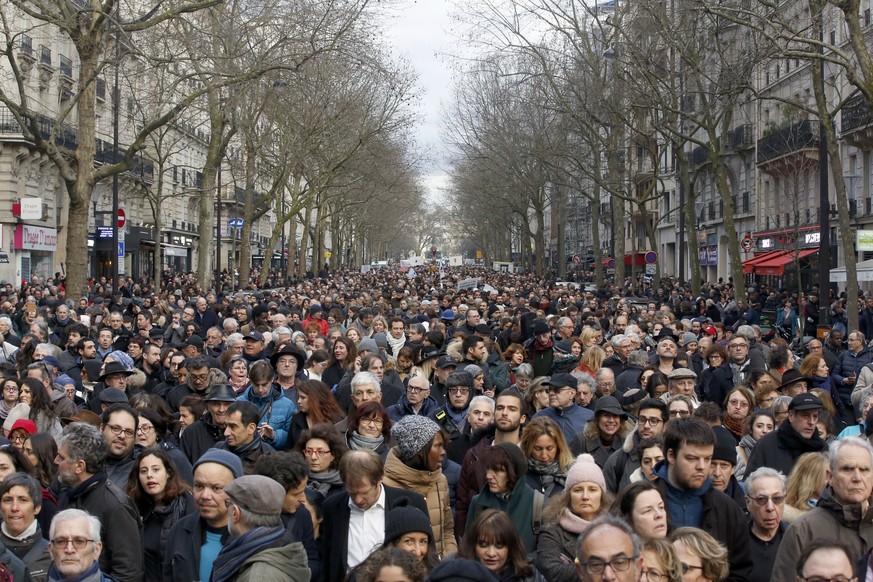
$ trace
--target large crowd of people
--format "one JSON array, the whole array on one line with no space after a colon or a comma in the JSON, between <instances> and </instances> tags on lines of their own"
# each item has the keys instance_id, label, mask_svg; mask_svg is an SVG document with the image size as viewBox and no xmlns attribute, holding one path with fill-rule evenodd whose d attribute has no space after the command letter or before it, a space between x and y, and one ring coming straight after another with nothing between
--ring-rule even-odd
<instances>
[{"instance_id":1,"label":"large crowd of people","mask_svg":"<svg viewBox=\"0 0 873 582\"><path fill-rule=\"evenodd\" d=\"M168 274L158 286L123 278L114 291L105 281L92 281L87 295L71 296L60 277L15 286L0 281L0 515L0 580L177 581L411 582L453 580L552 582L603 580L665 582L873 580L873 354L867 339L873 331L873 300L862 302L861 328L849 330L841 297L831 297L830 321L819 322L817 287L805 293L755 287L738 298L730 281L706 284L699 297L673 279L639 289L560 282L551 277L435 266L418 270L326 271L281 287L217 293L199 288L191 276ZM772 326L761 328L761 313L772 313ZM823 338L813 332L821 322L830 326Z\"/></svg>"}]
</instances>

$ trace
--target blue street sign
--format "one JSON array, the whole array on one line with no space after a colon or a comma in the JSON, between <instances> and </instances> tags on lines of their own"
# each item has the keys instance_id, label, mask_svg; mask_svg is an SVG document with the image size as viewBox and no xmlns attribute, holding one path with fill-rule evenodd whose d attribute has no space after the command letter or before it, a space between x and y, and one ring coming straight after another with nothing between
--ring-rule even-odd
<instances>
[{"instance_id":1,"label":"blue street sign","mask_svg":"<svg viewBox=\"0 0 873 582\"><path fill-rule=\"evenodd\" d=\"M228 224L229 228L242 228L243 226L244 220L241 218L233 218L228 220Z\"/></svg>"},{"instance_id":2,"label":"blue street sign","mask_svg":"<svg viewBox=\"0 0 873 582\"><path fill-rule=\"evenodd\" d=\"M124 257L125 255L125 242L119 240L118 245L118 257Z\"/></svg>"}]
</instances>

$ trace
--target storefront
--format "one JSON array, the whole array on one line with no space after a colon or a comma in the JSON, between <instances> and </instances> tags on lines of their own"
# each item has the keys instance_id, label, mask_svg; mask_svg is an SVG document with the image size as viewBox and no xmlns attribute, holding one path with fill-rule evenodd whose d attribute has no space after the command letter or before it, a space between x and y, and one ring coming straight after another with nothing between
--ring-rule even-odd
<instances>
[{"instance_id":1,"label":"storefront","mask_svg":"<svg viewBox=\"0 0 873 582\"><path fill-rule=\"evenodd\" d=\"M56 229L26 224L17 224L14 230L13 240L14 258L18 281L30 281L34 275L46 278L52 277L54 273L54 254L57 248L58 235Z\"/></svg>"},{"instance_id":2,"label":"storefront","mask_svg":"<svg viewBox=\"0 0 873 582\"><path fill-rule=\"evenodd\" d=\"M744 275L750 283L759 278L766 277L771 284L784 287L807 286L818 280L817 257L821 242L821 233L817 226L811 225L786 230L755 233L752 237L755 256L742 262Z\"/></svg>"}]
</instances>

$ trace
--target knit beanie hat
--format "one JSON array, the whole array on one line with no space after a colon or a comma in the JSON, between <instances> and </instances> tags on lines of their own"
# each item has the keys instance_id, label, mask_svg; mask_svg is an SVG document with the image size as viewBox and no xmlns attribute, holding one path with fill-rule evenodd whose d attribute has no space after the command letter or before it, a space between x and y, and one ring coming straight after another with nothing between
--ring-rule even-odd
<instances>
[{"instance_id":1,"label":"knit beanie hat","mask_svg":"<svg viewBox=\"0 0 873 582\"><path fill-rule=\"evenodd\" d=\"M736 466L738 460L736 446L737 448L737 442L734 436L726 429L720 426L712 427L716 437L716 442L713 453L712 460L717 461L726 461Z\"/></svg>"},{"instance_id":2,"label":"knit beanie hat","mask_svg":"<svg viewBox=\"0 0 873 582\"><path fill-rule=\"evenodd\" d=\"M418 415L406 415L391 428L391 436L396 444L396 453L400 460L404 462L409 461L424 449L433 439L440 430L439 426L433 421L426 417Z\"/></svg>"},{"instance_id":3,"label":"knit beanie hat","mask_svg":"<svg viewBox=\"0 0 873 582\"><path fill-rule=\"evenodd\" d=\"M497 576L493 573L482 563L474 560L459 558L448 560L444 560L435 567L428 577L429 582L498 582Z\"/></svg>"},{"instance_id":4,"label":"knit beanie hat","mask_svg":"<svg viewBox=\"0 0 873 582\"><path fill-rule=\"evenodd\" d=\"M583 482L592 482L598 484L604 492L606 489L606 485L602 470L595 462L591 455L586 453L578 456L575 462L568 471L565 483L565 490L568 490L577 484Z\"/></svg>"},{"instance_id":5,"label":"knit beanie hat","mask_svg":"<svg viewBox=\"0 0 873 582\"><path fill-rule=\"evenodd\" d=\"M213 448L209 448L193 465L193 470L196 471L197 467L205 463L216 463L224 466L230 470L233 475L234 479L241 477L244 473L243 467L240 458L236 455L226 450Z\"/></svg>"},{"instance_id":6,"label":"knit beanie hat","mask_svg":"<svg viewBox=\"0 0 873 582\"><path fill-rule=\"evenodd\" d=\"M434 539L430 518L418 508L410 505L408 499L404 497L400 499L396 505L385 515L385 543L394 543L405 534L415 532L427 534L430 542L433 543Z\"/></svg>"}]
</instances>

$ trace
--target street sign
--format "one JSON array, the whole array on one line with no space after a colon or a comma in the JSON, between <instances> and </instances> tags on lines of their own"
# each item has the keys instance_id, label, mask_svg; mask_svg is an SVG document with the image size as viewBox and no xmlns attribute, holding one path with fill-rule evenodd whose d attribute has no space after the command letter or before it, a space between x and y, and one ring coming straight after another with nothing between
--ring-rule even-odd
<instances>
[{"instance_id":1,"label":"street sign","mask_svg":"<svg viewBox=\"0 0 873 582\"><path fill-rule=\"evenodd\" d=\"M122 208L118 208L117 220L118 228L120 229L124 228L126 221L126 215L123 209Z\"/></svg>"},{"instance_id":2,"label":"street sign","mask_svg":"<svg viewBox=\"0 0 873 582\"><path fill-rule=\"evenodd\" d=\"M578 264L581 263L581 256L578 254L574 254L572 258L572 260L574 264Z\"/></svg>"},{"instance_id":3,"label":"street sign","mask_svg":"<svg viewBox=\"0 0 873 582\"><path fill-rule=\"evenodd\" d=\"M123 258L125 255L125 242L123 241L119 241L118 244L118 257Z\"/></svg>"},{"instance_id":4,"label":"street sign","mask_svg":"<svg viewBox=\"0 0 873 582\"><path fill-rule=\"evenodd\" d=\"M654 265L657 261L658 257L657 253L653 251L650 251L645 254L644 258L646 265Z\"/></svg>"},{"instance_id":5,"label":"street sign","mask_svg":"<svg viewBox=\"0 0 873 582\"><path fill-rule=\"evenodd\" d=\"M654 275L656 272L656 265L654 264L647 264L645 267L645 271L646 275Z\"/></svg>"},{"instance_id":6,"label":"street sign","mask_svg":"<svg viewBox=\"0 0 873 582\"><path fill-rule=\"evenodd\" d=\"M245 221L241 218L230 218L232 219L228 219L228 227L231 228L242 228Z\"/></svg>"},{"instance_id":7,"label":"street sign","mask_svg":"<svg viewBox=\"0 0 873 582\"><path fill-rule=\"evenodd\" d=\"M751 251L752 245L752 241L751 237L747 235L742 239L741 243L742 249L746 252L747 252Z\"/></svg>"},{"instance_id":8,"label":"street sign","mask_svg":"<svg viewBox=\"0 0 873 582\"><path fill-rule=\"evenodd\" d=\"M614 271L615 267L616 263L615 264L615 259L610 258L607 262L607 268L609 269L613 269Z\"/></svg>"}]
</instances>

